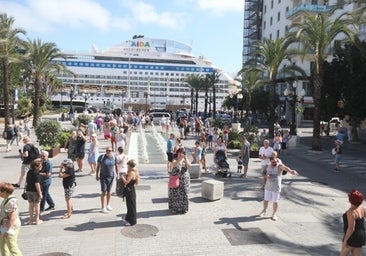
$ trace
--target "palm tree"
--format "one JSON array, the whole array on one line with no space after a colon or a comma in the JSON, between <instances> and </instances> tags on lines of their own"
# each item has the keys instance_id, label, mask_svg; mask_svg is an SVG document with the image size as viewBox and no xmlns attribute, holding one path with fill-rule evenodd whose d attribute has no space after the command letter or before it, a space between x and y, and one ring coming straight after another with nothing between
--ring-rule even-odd
<instances>
[{"instance_id":1,"label":"palm tree","mask_svg":"<svg viewBox=\"0 0 366 256\"><path fill-rule=\"evenodd\" d=\"M2 67L3 87L4 110L5 124L5 129L6 129L10 119L10 115L9 106L10 102L9 91L9 64L14 63L21 62L21 56L18 50L24 46L24 41L19 38L20 35L25 35L26 32L22 29L17 28L13 28L14 21L15 21L13 17L9 17L4 13L0 15L0 62L1 60L0 66Z\"/></svg>"},{"instance_id":2,"label":"palm tree","mask_svg":"<svg viewBox=\"0 0 366 256\"><path fill-rule=\"evenodd\" d=\"M47 42L42 42L40 38L29 42L28 41L29 53L28 70L30 70L30 74L32 78L34 89L34 97L33 120L33 126L36 127L38 123L40 116L40 112L41 92L45 92L48 85L49 80L48 78L49 74L55 72L60 73L62 72L69 73L65 66L57 62L53 61L54 59L61 58L65 57L56 46L55 43Z\"/></svg>"},{"instance_id":3,"label":"palm tree","mask_svg":"<svg viewBox=\"0 0 366 256\"><path fill-rule=\"evenodd\" d=\"M268 121L269 129L269 139L274 137L275 109L274 102L276 81L279 73L289 73L294 74L297 72L304 73L302 69L298 66L290 62L292 56L297 53L297 50L289 47L293 42L292 37L286 37L282 38L279 38L275 40L265 38L263 42L258 41L255 45L257 50L255 53L257 58L251 61L256 61L258 66L252 68L262 72L263 76L263 83L268 84L269 86L269 123ZM283 65L283 67L280 71L281 64L285 64L284 61L287 61L289 65Z\"/></svg>"},{"instance_id":4,"label":"palm tree","mask_svg":"<svg viewBox=\"0 0 366 256\"><path fill-rule=\"evenodd\" d=\"M191 98L192 102L195 102L195 106L194 107L195 111L193 111L196 115L198 112L198 103L199 91L204 88L204 79L199 75L198 75L191 74L186 77L186 82L190 85L192 92L195 91L195 101L193 101L193 97ZM192 93L191 95L193 96L194 94Z\"/></svg>"},{"instance_id":5,"label":"palm tree","mask_svg":"<svg viewBox=\"0 0 366 256\"><path fill-rule=\"evenodd\" d=\"M257 88L264 85L265 84L263 80L261 78L261 73L258 69L250 67L245 67L239 71L235 80L241 83L241 90L243 94L245 97L246 105L246 120L248 120L249 114L250 109L251 109L252 96L253 90Z\"/></svg>"},{"instance_id":6,"label":"palm tree","mask_svg":"<svg viewBox=\"0 0 366 256\"><path fill-rule=\"evenodd\" d=\"M355 33L352 27L354 25L354 21L348 13L343 13L334 19L330 20L326 14L319 14L313 15L306 12L304 18L301 23L295 24L291 27L291 31L295 31L294 34L296 38L302 45L302 54L304 57L307 53L314 64L312 72L312 80L314 88L313 96L314 104L313 130L312 145L312 150L321 150L320 129L320 110L321 90L323 86L323 66L326 56L325 52L338 35L343 34L351 41Z\"/></svg>"},{"instance_id":7,"label":"palm tree","mask_svg":"<svg viewBox=\"0 0 366 256\"><path fill-rule=\"evenodd\" d=\"M216 117L216 89L215 84L219 82L219 78L221 74L221 73L214 70L212 73L208 74L207 73L205 78L206 78L208 85L208 87L212 89L213 103L213 110L212 108L213 114L213 119L217 118Z\"/></svg>"}]
</instances>

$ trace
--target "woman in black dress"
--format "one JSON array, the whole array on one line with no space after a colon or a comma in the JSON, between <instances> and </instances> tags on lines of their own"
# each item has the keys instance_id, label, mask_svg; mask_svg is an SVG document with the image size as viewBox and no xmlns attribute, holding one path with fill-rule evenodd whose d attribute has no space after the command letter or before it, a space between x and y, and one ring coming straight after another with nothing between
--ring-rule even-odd
<instances>
[{"instance_id":1,"label":"woman in black dress","mask_svg":"<svg viewBox=\"0 0 366 256\"><path fill-rule=\"evenodd\" d=\"M127 176L122 176L122 179L126 187L126 199L127 213L125 219L131 226L135 225L137 222L136 200L136 196L135 187L139 184L140 178L138 169L136 167L136 161L132 159L127 162Z\"/></svg>"},{"instance_id":2,"label":"woman in black dress","mask_svg":"<svg viewBox=\"0 0 366 256\"><path fill-rule=\"evenodd\" d=\"M365 210L362 204L364 198L362 193L354 189L349 194L349 201L351 205L349 209L343 214L344 230L344 234L341 253L340 256L346 256L350 254L353 256L360 256L362 247L365 243L365 229L364 224Z\"/></svg>"}]
</instances>

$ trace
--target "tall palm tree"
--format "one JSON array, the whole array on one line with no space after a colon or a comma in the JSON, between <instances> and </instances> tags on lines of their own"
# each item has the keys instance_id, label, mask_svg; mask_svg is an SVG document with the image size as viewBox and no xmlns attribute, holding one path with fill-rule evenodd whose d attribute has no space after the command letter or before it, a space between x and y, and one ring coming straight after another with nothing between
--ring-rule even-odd
<instances>
[{"instance_id":1,"label":"tall palm tree","mask_svg":"<svg viewBox=\"0 0 366 256\"><path fill-rule=\"evenodd\" d=\"M213 110L212 108L213 114L213 119L217 118L216 117L216 88L215 84L219 82L219 78L221 74L221 73L215 70L212 73L208 74L206 74L206 77L205 77L208 83L209 88L213 89L212 90L213 102Z\"/></svg>"},{"instance_id":2,"label":"tall palm tree","mask_svg":"<svg viewBox=\"0 0 366 256\"><path fill-rule=\"evenodd\" d=\"M198 75L191 74L186 77L186 81L190 86L193 91L195 91L195 104L194 108L195 110L195 114L199 113L198 112L198 103L199 91L203 89L204 87L204 79L199 75ZM193 98L191 99L193 103ZM193 96L193 92L192 95Z\"/></svg>"},{"instance_id":3,"label":"tall palm tree","mask_svg":"<svg viewBox=\"0 0 366 256\"><path fill-rule=\"evenodd\" d=\"M36 39L32 41L30 39L28 43L29 51L29 55L28 68L32 77L34 89L34 97L33 120L33 126L36 127L38 123L40 116L40 111L41 93L45 91L45 90L48 85L49 79L48 80L49 73L57 72L58 73L64 72L69 73L65 66L57 62L53 61L58 58L63 58L65 57L56 46L55 43L48 42L44 42L40 39Z\"/></svg>"},{"instance_id":4,"label":"tall palm tree","mask_svg":"<svg viewBox=\"0 0 366 256\"><path fill-rule=\"evenodd\" d=\"M283 38L279 38L275 40L268 39L264 39L263 42L258 41L255 45L256 45L256 58L257 66L254 68L263 73L263 82L269 85L269 123L268 121L269 129L269 139L274 137L275 109L274 102L276 81L279 73L283 73L281 71L288 73L293 73L293 74L297 72L304 73L302 69L298 66L290 62L292 56L298 52L289 46L293 43L292 37L285 37ZM283 66L280 70L282 64L288 64Z\"/></svg>"},{"instance_id":5,"label":"tall palm tree","mask_svg":"<svg viewBox=\"0 0 366 256\"><path fill-rule=\"evenodd\" d=\"M9 17L4 13L0 15L0 66L2 67L3 89L4 108L5 124L6 129L10 119L9 103L10 105L9 88L9 64L14 63L21 62L21 56L19 53L19 49L24 47L24 42L19 36L26 34L25 30L18 28L13 28L14 21L15 21L13 17Z\"/></svg>"},{"instance_id":6,"label":"tall palm tree","mask_svg":"<svg viewBox=\"0 0 366 256\"><path fill-rule=\"evenodd\" d=\"M314 107L313 127L312 148L314 150L321 150L320 129L320 110L321 90L323 86L323 66L326 56L325 52L338 35L342 34L351 41L355 33L353 28L354 20L350 14L344 13L334 19L330 19L326 14L319 14L313 15L306 12L304 18L301 23L296 23L291 27L291 31L295 31L294 34L296 38L302 45L302 54L303 56L307 55L314 64L312 72L312 78L314 89L313 93Z\"/></svg>"},{"instance_id":7,"label":"tall palm tree","mask_svg":"<svg viewBox=\"0 0 366 256\"><path fill-rule=\"evenodd\" d=\"M255 89L265 84L264 82L261 78L261 73L258 69L251 67L245 67L239 71L235 80L241 83L241 89L245 98L242 99L247 102L246 103L246 120L248 120L249 114L250 109L251 111L252 94L254 90Z\"/></svg>"}]
</instances>

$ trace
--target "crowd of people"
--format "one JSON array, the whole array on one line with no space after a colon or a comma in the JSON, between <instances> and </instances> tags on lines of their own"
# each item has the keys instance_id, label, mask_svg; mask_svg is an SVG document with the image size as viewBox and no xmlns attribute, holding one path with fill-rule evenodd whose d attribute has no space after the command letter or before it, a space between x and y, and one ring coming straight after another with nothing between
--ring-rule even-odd
<instances>
[{"instance_id":1,"label":"crowd of people","mask_svg":"<svg viewBox=\"0 0 366 256\"><path fill-rule=\"evenodd\" d=\"M137 225L136 192L135 188L140 182L140 176L136 161L131 159L124 153L128 143L126 132L140 124L145 127L152 121L146 116L129 116L107 116L103 117L97 116L87 125L87 129L77 129L72 132L66 143L67 157L61 164L58 175L62 180L66 205L66 211L61 218L68 219L73 215L73 205L72 198L76 188L76 173L84 171L85 167L84 162L86 158L90 168L90 175L95 175L96 181L100 182L100 201L102 213L110 213L113 209L111 205L112 186L116 179L121 180L125 188L125 195L127 212L125 218L128 225ZM227 146L230 132L230 128L226 126L222 129L212 127L208 121L204 121L199 117L189 119L183 115L174 122L178 128L179 134L170 133L167 142L167 171L169 176L179 180L178 185L169 187L168 200L168 209L174 214L186 214L189 208L190 175L189 170L192 164L198 164L203 171L207 172L209 168L206 157L207 150L211 150L214 155L218 152L223 152L227 158ZM55 209L55 203L50 192L50 187L52 183L52 163L48 158L47 151L42 151L40 158L31 159L29 154L32 146L29 136L23 134L21 129L15 133L21 135L21 140L24 144L19 153L22 159L21 171L17 184L0 183L0 196L4 198L1 211L2 216L8 214L10 224L1 230L2 235L0 246L1 251L10 250L15 256L19 248L12 242L8 243L9 239L16 239L20 228L19 211L16 201L12 195L15 187L20 187L25 177L25 188L28 199L29 225L38 225L42 223L41 216L42 212ZM276 132L272 141L264 138L263 145L259 150L259 157L261 161L262 186L264 191L263 208L258 217L266 216L269 204L273 203L271 219L276 222L282 186L282 177L288 173L298 175L297 171L285 165L279 157L286 152L291 135L285 130ZM358 255L365 242L364 232L361 228L365 214L362 204L363 196L360 191L354 190L349 194L350 209L343 215L344 223L344 236L341 255ZM244 172L240 177L246 178L248 174L250 143L243 135L241 139L242 145L237 159L238 173ZM344 137L340 131L335 138L335 152L336 171L340 170L339 163ZM189 136L196 138L193 148L189 149L191 153L189 159L187 151L182 142ZM98 135L103 135L110 143L105 152L101 152ZM163 133L168 133L170 129L164 124L161 129ZM14 135L7 144L11 145ZM88 143L90 148L85 150ZM3 228L4 221L0 222Z\"/></svg>"}]
</instances>

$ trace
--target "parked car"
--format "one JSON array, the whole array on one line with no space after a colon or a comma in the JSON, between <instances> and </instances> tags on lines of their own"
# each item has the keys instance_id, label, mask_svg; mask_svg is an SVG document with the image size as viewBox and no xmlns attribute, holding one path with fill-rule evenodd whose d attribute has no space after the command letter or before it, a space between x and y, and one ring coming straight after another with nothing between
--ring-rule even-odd
<instances>
[{"instance_id":1,"label":"parked car","mask_svg":"<svg viewBox=\"0 0 366 256\"><path fill-rule=\"evenodd\" d=\"M104 107L100 109L100 113L106 114L110 114L114 111L112 109L107 107Z\"/></svg>"},{"instance_id":2,"label":"parked car","mask_svg":"<svg viewBox=\"0 0 366 256\"><path fill-rule=\"evenodd\" d=\"M164 117L170 119L171 117L170 113L164 112L153 112L149 114L149 115L152 120L154 125L159 125L161 121L162 118Z\"/></svg>"}]
</instances>

